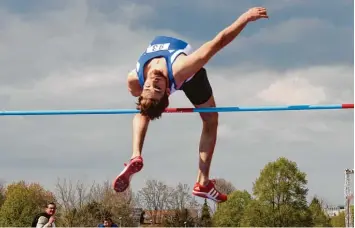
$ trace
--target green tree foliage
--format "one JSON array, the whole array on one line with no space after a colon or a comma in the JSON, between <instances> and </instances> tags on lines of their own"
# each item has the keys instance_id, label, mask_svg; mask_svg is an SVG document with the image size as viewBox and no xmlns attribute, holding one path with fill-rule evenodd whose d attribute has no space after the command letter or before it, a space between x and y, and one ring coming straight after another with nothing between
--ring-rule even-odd
<instances>
[{"instance_id":1,"label":"green tree foliage","mask_svg":"<svg viewBox=\"0 0 355 228\"><path fill-rule=\"evenodd\" d=\"M342 213L341 211L338 215L331 217L331 225L334 227L345 227L345 212L343 211ZM353 224L354 224L354 206L352 205L351 207L351 211Z\"/></svg>"},{"instance_id":2,"label":"green tree foliage","mask_svg":"<svg viewBox=\"0 0 355 228\"><path fill-rule=\"evenodd\" d=\"M312 200L310 205L309 208L311 212L312 216L312 225L316 227L329 227L331 226L330 219L325 213L319 200L315 196Z\"/></svg>"},{"instance_id":3,"label":"green tree foliage","mask_svg":"<svg viewBox=\"0 0 355 228\"><path fill-rule=\"evenodd\" d=\"M211 227L212 225L212 220L209 207L207 203L207 202L206 198L202 207L201 214L201 215L199 219L199 223L198 223L200 227Z\"/></svg>"},{"instance_id":4,"label":"green tree foliage","mask_svg":"<svg viewBox=\"0 0 355 228\"><path fill-rule=\"evenodd\" d=\"M270 218L268 217L270 214L268 210L269 210L269 205L264 203L261 201L254 199L245 207L244 213L240 223L240 226L245 227L259 227L268 226L264 224L269 224L270 222Z\"/></svg>"},{"instance_id":5,"label":"green tree foliage","mask_svg":"<svg viewBox=\"0 0 355 228\"><path fill-rule=\"evenodd\" d=\"M308 207L306 199L308 191L306 187L307 182L305 173L301 172L298 168L295 162L290 161L285 158L279 158L277 161L268 163L261 172L259 177L254 184L253 189L253 193L257 200L257 202L253 202L254 206L247 208L245 215L242 220L244 226L267 226L271 227L290 226L312 226L312 220L311 213ZM259 222L261 218L263 221Z\"/></svg>"},{"instance_id":6,"label":"green tree foliage","mask_svg":"<svg viewBox=\"0 0 355 228\"><path fill-rule=\"evenodd\" d=\"M46 206L49 202L54 202L55 198L52 192L46 190L40 185L36 183L27 184L23 181L19 181L21 182L11 184L6 188L5 193L6 198L0 210L0 226L14 227L23 227L30 226L32 221L36 214L43 211Z\"/></svg>"},{"instance_id":7,"label":"green tree foliage","mask_svg":"<svg viewBox=\"0 0 355 228\"><path fill-rule=\"evenodd\" d=\"M229 195L229 200L219 205L214 215L213 216L213 225L216 226L231 227L229 226L235 227L240 226L240 223L245 209L252 199L250 194L246 191L241 191L237 190L235 191Z\"/></svg>"},{"instance_id":8,"label":"green tree foliage","mask_svg":"<svg viewBox=\"0 0 355 228\"><path fill-rule=\"evenodd\" d=\"M334 227L345 227L345 213L343 212L341 212L336 216L331 217L331 225Z\"/></svg>"}]
</instances>

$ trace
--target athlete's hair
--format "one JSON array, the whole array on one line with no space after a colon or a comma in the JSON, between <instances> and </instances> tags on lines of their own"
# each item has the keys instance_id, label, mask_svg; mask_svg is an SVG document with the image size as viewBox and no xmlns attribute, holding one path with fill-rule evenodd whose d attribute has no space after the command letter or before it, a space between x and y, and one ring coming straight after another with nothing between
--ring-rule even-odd
<instances>
[{"instance_id":1,"label":"athlete's hair","mask_svg":"<svg viewBox=\"0 0 355 228\"><path fill-rule=\"evenodd\" d=\"M164 111L169 105L169 97L167 93L165 93L163 97L159 100L150 98L145 98L142 96L138 97L137 108L143 116L148 116L150 120L159 119Z\"/></svg>"}]
</instances>

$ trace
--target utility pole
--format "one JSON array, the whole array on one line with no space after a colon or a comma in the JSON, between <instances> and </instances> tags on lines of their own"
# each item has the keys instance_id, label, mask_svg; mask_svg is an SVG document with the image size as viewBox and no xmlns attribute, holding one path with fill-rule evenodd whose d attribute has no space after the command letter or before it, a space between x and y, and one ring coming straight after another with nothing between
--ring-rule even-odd
<instances>
[{"instance_id":1,"label":"utility pole","mask_svg":"<svg viewBox=\"0 0 355 228\"><path fill-rule=\"evenodd\" d=\"M354 227L353 224L351 209L350 205L353 198L353 194L351 190L351 175L355 174L353 169L346 169L344 173L345 173L344 195L345 199L345 227Z\"/></svg>"}]
</instances>

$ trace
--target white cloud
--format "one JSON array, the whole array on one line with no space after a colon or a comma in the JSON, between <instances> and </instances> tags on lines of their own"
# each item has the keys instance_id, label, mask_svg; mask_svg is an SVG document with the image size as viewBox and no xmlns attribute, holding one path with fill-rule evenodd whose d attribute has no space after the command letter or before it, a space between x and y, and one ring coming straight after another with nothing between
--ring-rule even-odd
<instances>
[{"instance_id":1,"label":"white cloud","mask_svg":"<svg viewBox=\"0 0 355 228\"><path fill-rule=\"evenodd\" d=\"M290 77L283 79L278 80L272 84L265 90L261 91L258 95L259 98L267 102L286 105L289 104L317 104L326 100L326 96L324 90L320 87L312 86L306 79L302 78L295 76L297 77Z\"/></svg>"},{"instance_id":2,"label":"white cloud","mask_svg":"<svg viewBox=\"0 0 355 228\"><path fill-rule=\"evenodd\" d=\"M216 68L209 70L209 74L210 80L214 86L217 102L221 105L225 105L232 106L236 104L245 106L246 105L281 104L287 105L292 104L344 103L353 103L353 87L351 86L353 82L353 67L345 65L337 66L315 66L307 68L293 69L282 71L249 67L238 67L226 69L220 68Z\"/></svg>"}]
</instances>

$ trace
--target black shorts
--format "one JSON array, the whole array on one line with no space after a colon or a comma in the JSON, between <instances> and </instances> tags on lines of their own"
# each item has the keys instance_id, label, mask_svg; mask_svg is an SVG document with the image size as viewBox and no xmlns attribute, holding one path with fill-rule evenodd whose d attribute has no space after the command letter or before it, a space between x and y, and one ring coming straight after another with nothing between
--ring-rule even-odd
<instances>
[{"instance_id":1,"label":"black shorts","mask_svg":"<svg viewBox=\"0 0 355 228\"><path fill-rule=\"evenodd\" d=\"M205 68L201 68L190 80L184 83L180 89L181 90L183 90L185 94L192 104L196 105L200 105L208 101L213 94L212 89L207 76L207 72Z\"/></svg>"}]
</instances>

